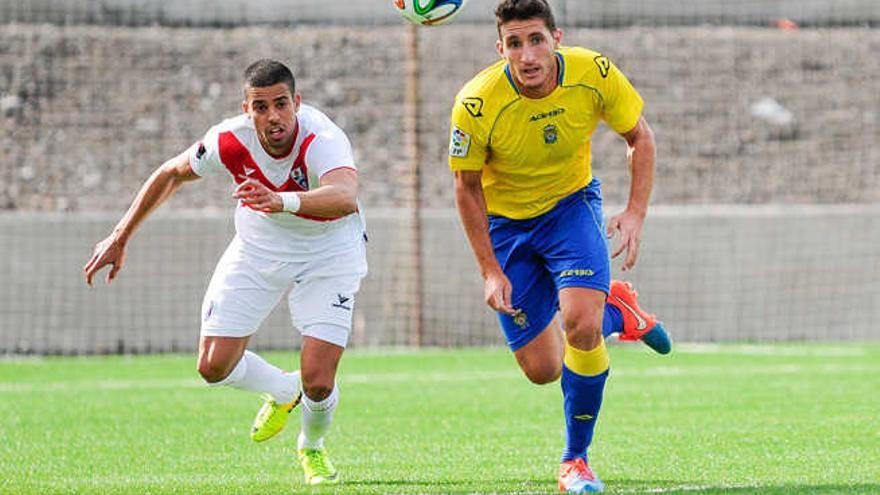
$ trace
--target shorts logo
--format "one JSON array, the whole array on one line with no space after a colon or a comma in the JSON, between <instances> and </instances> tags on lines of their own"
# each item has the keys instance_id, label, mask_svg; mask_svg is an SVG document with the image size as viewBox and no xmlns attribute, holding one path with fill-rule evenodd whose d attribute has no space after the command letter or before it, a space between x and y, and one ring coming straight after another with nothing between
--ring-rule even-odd
<instances>
[{"instance_id":1,"label":"shorts logo","mask_svg":"<svg viewBox=\"0 0 880 495\"><path fill-rule=\"evenodd\" d=\"M513 322L523 330L527 329L529 326L528 318L525 312L521 310L517 310L513 317Z\"/></svg>"},{"instance_id":2,"label":"shorts logo","mask_svg":"<svg viewBox=\"0 0 880 495\"><path fill-rule=\"evenodd\" d=\"M557 128L554 124L549 124L543 128L544 136L544 140L545 144L554 144L558 141Z\"/></svg>"},{"instance_id":3,"label":"shorts logo","mask_svg":"<svg viewBox=\"0 0 880 495\"><path fill-rule=\"evenodd\" d=\"M568 269L560 272L559 278L562 278L576 276L584 276L588 277L594 275L594 271L590 269Z\"/></svg>"},{"instance_id":4,"label":"shorts logo","mask_svg":"<svg viewBox=\"0 0 880 495\"><path fill-rule=\"evenodd\" d=\"M347 297L341 294L337 294L338 301L332 304L331 306L334 307L349 311L351 311L350 303L347 307L346 304L352 299L349 297Z\"/></svg>"},{"instance_id":5,"label":"shorts logo","mask_svg":"<svg viewBox=\"0 0 880 495\"><path fill-rule=\"evenodd\" d=\"M469 97L462 100L462 104L473 117L482 117L483 99L476 97Z\"/></svg>"},{"instance_id":6,"label":"shorts logo","mask_svg":"<svg viewBox=\"0 0 880 495\"><path fill-rule=\"evenodd\" d=\"M206 153L206 148L203 143L204 142L199 142L195 157L196 160L200 160Z\"/></svg>"},{"instance_id":7,"label":"shorts logo","mask_svg":"<svg viewBox=\"0 0 880 495\"><path fill-rule=\"evenodd\" d=\"M599 55L594 58L594 61L599 69L600 74L603 78L607 78L611 65L611 64L608 58L602 55Z\"/></svg>"},{"instance_id":8,"label":"shorts logo","mask_svg":"<svg viewBox=\"0 0 880 495\"><path fill-rule=\"evenodd\" d=\"M465 158L468 154L470 144L471 136L457 127L458 126L453 126L451 134L449 149L449 155L453 157Z\"/></svg>"}]
</instances>

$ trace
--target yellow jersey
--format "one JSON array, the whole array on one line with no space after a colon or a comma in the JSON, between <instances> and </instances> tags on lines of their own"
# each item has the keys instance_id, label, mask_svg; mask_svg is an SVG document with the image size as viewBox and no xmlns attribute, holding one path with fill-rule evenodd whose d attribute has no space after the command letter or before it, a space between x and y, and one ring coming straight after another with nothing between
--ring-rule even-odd
<instances>
[{"instance_id":1,"label":"yellow jersey","mask_svg":"<svg viewBox=\"0 0 880 495\"><path fill-rule=\"evenodd\" d=\"M643 107L643 100L627 79L609 59L594 51L573 47L562 47L556 53L558 68L558 85L548 96L538 99L527 98L519 94L505 60L501 60L482 71L464 86L458 94L452 111L449 153L449 168L454 171L482 171L482 184L488 213L514 219L534 218L552 209L559 200L586 186L592 180L590 139L601 118L617 133L626 133L636 126Z\"/></svg>"}]
</instances>

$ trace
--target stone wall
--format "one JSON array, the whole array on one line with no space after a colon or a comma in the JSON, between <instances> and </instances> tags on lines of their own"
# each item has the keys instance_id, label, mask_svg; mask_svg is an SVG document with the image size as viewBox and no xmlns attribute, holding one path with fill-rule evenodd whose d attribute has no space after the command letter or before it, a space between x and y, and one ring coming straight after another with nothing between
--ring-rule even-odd
<instances>
[{"instance_id":1,"label":"stone wall","mask_svg":"<svg viewBox=\"0 0 880 495\"><path fill-rule=\"evenodd\" d=\"M240 111L240 71L258 57L276 57L291 64L306 102L322 108L351 135L362 176L362 199L368 207L405 206L408 163L405 118L405 28L306 26L291 28L248 27L235 29L14 25L0 27L0 209L33 211L124 210L140 184L154 168L198 139L214 122ZM648 102L644 113L656 132L658 152L655 204L760 203L870 203L880 201L880 99L877 94L880 71L880 31L869 29L823 29L786 32L764 28L567 29L565 41L604 51L626 72ZM419 31L421 66L419 141L422 148L422 204L431 207L451 207L451 180L445 164L449 108L456 90L475 72L494 59L492 25L453 25ZM628 181L622 141L603 127L594 136L594 167L612 204L625 202ZM229 180L212 178L185 188L173 201L178 206L223 208L231 204ZM770 97L791 114L791 121L780 128L752 115L753 104Z\"/></svg>"}]
</instances>

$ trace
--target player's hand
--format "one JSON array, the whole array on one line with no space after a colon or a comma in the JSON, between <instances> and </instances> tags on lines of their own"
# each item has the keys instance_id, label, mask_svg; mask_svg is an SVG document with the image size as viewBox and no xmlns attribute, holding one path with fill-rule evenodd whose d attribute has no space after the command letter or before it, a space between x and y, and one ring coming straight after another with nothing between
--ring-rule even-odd
<instances>
[{"instance_id":1,"label":"player's hand","mask_svg":"<svg viewBox=\"0 0 880 495\"><path fill-rule=\"evenodd\" d=\"M113 265L106 278L108 284L113 281L118 273L122 268L125 260L126 250L125 242L115 235L112 234L96 245L92 256L88 262L83 268L87 284L92 285L94 275L102 268L108 265Z\"/></svg>"},{"instance_id":2,"label":"player's hand","mask_svg":"<svg viewBox=\"0 0 880 495\"><path fill-rule=\"evenodd\" d=\"M641 233L644 220L644 216L628 210L625 211L613 217L612 217L607 227L607 234L609 238L613 238L615 234L619 234L618 244L613 250L610 257L615 258L626 250L626 256L622 265L622 271L626 271L632 268L635 264L638 258L641 239Z\"/></svg>"},{"instance_id":3,"label":"player's hand","mask_svg":"<svg viewBox=\"0 0 880 495\"><path fill-rule=\"evenodd\" d=\"M487 305L498 312L514 315L516 311L511 304L512 285L509 280L503 272L498 271L491 273L485 278L484 287L484 299Z\"/></svg>"},{"instance_id":4,"label":"player's hand","mask_svg":"<svg viewBox=\"0 0 880 495\"><path fill-rule=\"evenodd\" d=\"M233 193L233 197L241 200L246 204L260 211L272 213L283 211L283 201L280 195L270 189L258 181L248 178L238 186Z\"/></svg>"}]
</instances>

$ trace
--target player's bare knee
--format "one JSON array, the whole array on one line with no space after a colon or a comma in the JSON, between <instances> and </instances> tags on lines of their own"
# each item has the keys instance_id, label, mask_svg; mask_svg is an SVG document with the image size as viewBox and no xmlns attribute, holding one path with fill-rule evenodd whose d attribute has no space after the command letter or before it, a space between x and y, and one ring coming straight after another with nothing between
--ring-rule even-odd
<instances>
[{"instance_id":1,"label":"player's bare knee","mask_svg":"<svg viewBox=\"0 0 880 495\"><path fill-rule=\"evenodd\" d=\"M597 324L583 319L574 319L570 321L566 319L565 326L565 330L566 338L569 344L579 349L587 350L595 348L601 343L602 335L601 321Z\"/></svg>"},{"instance_id":2,"label":"player's bare knee","mask_svg":"<svg viewBox=\"0 0 880 495\"><path fill-rule=\"evenodd\" d=\"M206 383L210 384L219 382L226 378L231 370L224 363L220 363L206 359L199 359L197 366L197 370Z\"/></svg>"},{"instance_id":3,"label":"player's bare knee","mask_svg":"<svg viewBox=\"0 0 880 495\"><path fill-rule=\"evenodd\" d=\"M526 376L531 382L538 385L542 385L552 383L559 379L562 370L561 363L557 366L545 364L536 366L530 366L523 369Z\"/></svg>"},{"instance_id":4,"label":"player's bare knee","mask_svg":"<svg viewBox=\"0 0 880 495\"><path fill-rule=\"evenodd\" d=\"M333 382L325 383L322 382L318 383L307 383L303 382L303 391L307 397L313 401L321 401L329 397L333 390L334 386Z\"/></svg>"}]
</instances>

